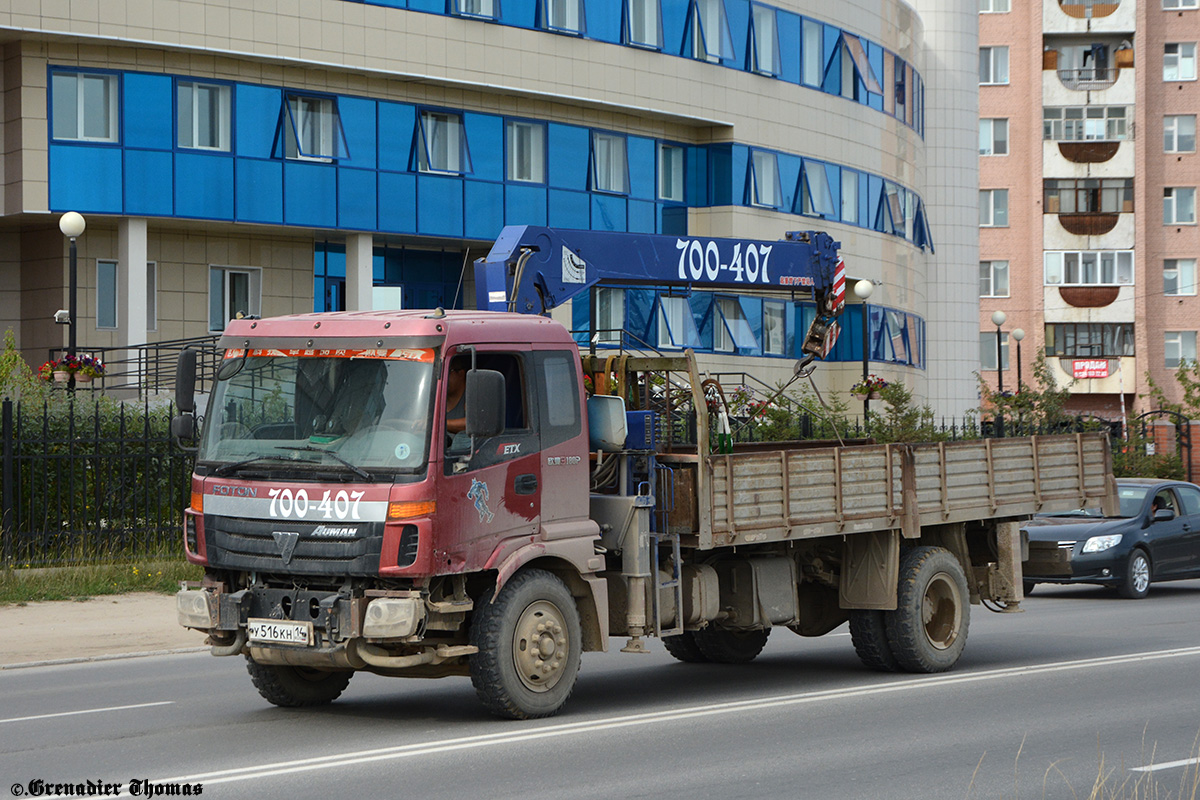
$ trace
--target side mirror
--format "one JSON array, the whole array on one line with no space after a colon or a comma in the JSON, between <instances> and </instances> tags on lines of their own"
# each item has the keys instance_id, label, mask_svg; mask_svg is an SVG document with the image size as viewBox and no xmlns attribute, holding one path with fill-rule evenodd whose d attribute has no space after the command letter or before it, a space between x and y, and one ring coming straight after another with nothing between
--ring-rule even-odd
<instances>
[{"instance_id":1,"label":"side mirror","mask_svg":"<svg viewBox=\"0 0 1200 800\"><path fill-rule=\"evenodd\" d=\"M465 401L465 419L466 433L473 438L486 438L499 435L504 429L506 416L505 399L505 379L499 371L472 369L466 374Z\"/></svg>"},{"instance_id":2,"label":"side mirror","mask_svg":"<svg viewBox=\"0 0 1200 800\"><path fill-rule=\"evenodd\" d=\"M193 440L197 438L197 431L196 418L192 413L175 415L171 420L170 426L171 434L178 439L188 441Z\"/></svg>"},{"instance_id":3,"label":"side mirror","mask_svg":"<svg viewBox=\"0 0 1200 800\"><path fill-rule=\"evenodd\" d=\"M1154 522L1174 520L1175 516L1175 512L1169 508L1160 508L1155 511L1152 518Z\"/></svg>"},{"instance_id":4,"label":"side mirror","mask_svg":"<svg viewBox=\"0 0 1200 800\"><path fill-rule=\"evenodd\" d=\"M175 397L175 404L180 413L191 414L195 412L196 406L194 393L196 378L196 363L197 355L196 351L190 348L186 348L180 352L177 362Z\"/></svg>"}]
</instances>

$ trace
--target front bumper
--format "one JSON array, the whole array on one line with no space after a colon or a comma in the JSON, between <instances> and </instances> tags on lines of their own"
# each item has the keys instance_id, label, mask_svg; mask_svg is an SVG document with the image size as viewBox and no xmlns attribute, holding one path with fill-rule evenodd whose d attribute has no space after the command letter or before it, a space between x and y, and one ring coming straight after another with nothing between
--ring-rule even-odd
<instances>
[{"instance_id":1,"label":"front bumper","mask_svg":"<svg viewBox=\"0 0 1200 800\"><path fill-rule=\"evenodd\" d=\"M1022 564L1024 580L1042 583L1060 583L1118 584L1123 580L1124 563L1128 552L1119 546L1095 553L1082 553L1083 541L1031 541L1029 559Z\"/></svg>"}]
</instances>

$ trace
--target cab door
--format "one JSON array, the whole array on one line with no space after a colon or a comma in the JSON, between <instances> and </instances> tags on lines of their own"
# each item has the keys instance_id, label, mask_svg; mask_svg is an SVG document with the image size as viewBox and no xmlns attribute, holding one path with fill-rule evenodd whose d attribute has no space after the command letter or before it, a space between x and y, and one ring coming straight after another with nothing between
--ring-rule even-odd
<instances>
[{"instance_id":1,"label":"cab door","mask_svg":"<svg viewBox=\"0 0 1200 800\"><path fill-rule=\"evenodd\" d=\"M1200 573L1200 490L1193 487L1180 485L1176 487L1181 503L1184 529L1183 538L1186 564L1183 568L1186 572L1194 576Z\"/></svg>"},{"instance_id":2,"label":"cab door","mask_svg":"<svg viewBox=\"0 0 1200 800\"><path fill-rule=\"evenodd\" d=\"M1149 512L1151 516L1147 532L1151 550L1152 566L1152 577L1165 579L1182 576L1188 570L1189 554L1188 533L1192 523L1183 510L1176 492L1170 488L1158 489L1154 498L1175 513L1175 517L1169 520L1153 521L1153 506Z\"/></svg>"}]
</instances>

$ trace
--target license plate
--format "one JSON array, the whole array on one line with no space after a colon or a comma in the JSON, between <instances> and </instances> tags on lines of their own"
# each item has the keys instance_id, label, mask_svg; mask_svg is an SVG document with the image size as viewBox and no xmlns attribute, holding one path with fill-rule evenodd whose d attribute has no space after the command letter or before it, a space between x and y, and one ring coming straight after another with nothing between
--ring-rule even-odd
<instances>
[{"instance_id":1,"label":"license plate","mask_svg":"<svg viewBox=\"0 0 1200 800\"><path fill-rule=\"evenodd\" d=\"M247 623L248 639L253 642L262 642L308 646L312 644L313 638L313 626L311 622L300 622L260 619L250 619Z\"/></svg>"}]
</instances>

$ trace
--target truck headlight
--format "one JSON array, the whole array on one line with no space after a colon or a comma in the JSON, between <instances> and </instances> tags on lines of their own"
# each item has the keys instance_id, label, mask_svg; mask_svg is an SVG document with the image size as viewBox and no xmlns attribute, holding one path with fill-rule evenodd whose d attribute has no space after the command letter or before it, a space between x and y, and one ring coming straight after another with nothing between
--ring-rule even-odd
<instances>
[{"instance_id":1,"label":"truck headlight","mask_svg":"<svg viewBox=\"0 0 1200 800\"><path fill-rule=\"evenodd\" d=\"M202 591L192 591L185 589L176 593L177 616L179 624L183 627L210 630L217 627L217 620L209 603L209 593Z\"/></svg>"},{"instance_id":2,"label":"truck headlight","mask_svg":"<svg viewBox=\"0 0 1200 800\"><path fill-rule=\"evenodd\" d=\"M416 633L424 606L418 598L379 598L371 601L367 606L362 628L362 635L367 638L394 638L407 637Z\"/></svg>"},{"instance_id":3,"label":"truck headlight","mask_svg":"<svg viewBox=\"0 0 1200 800\"><path fill-rule=\"evenodd\" d=\"M1113 548L1121 542L1122 538L1121 534L1098 536L1089 538L1085 543L1082 549L1081 553L1092 553L1101 552Z\"/></svg>"}]
</instances>

